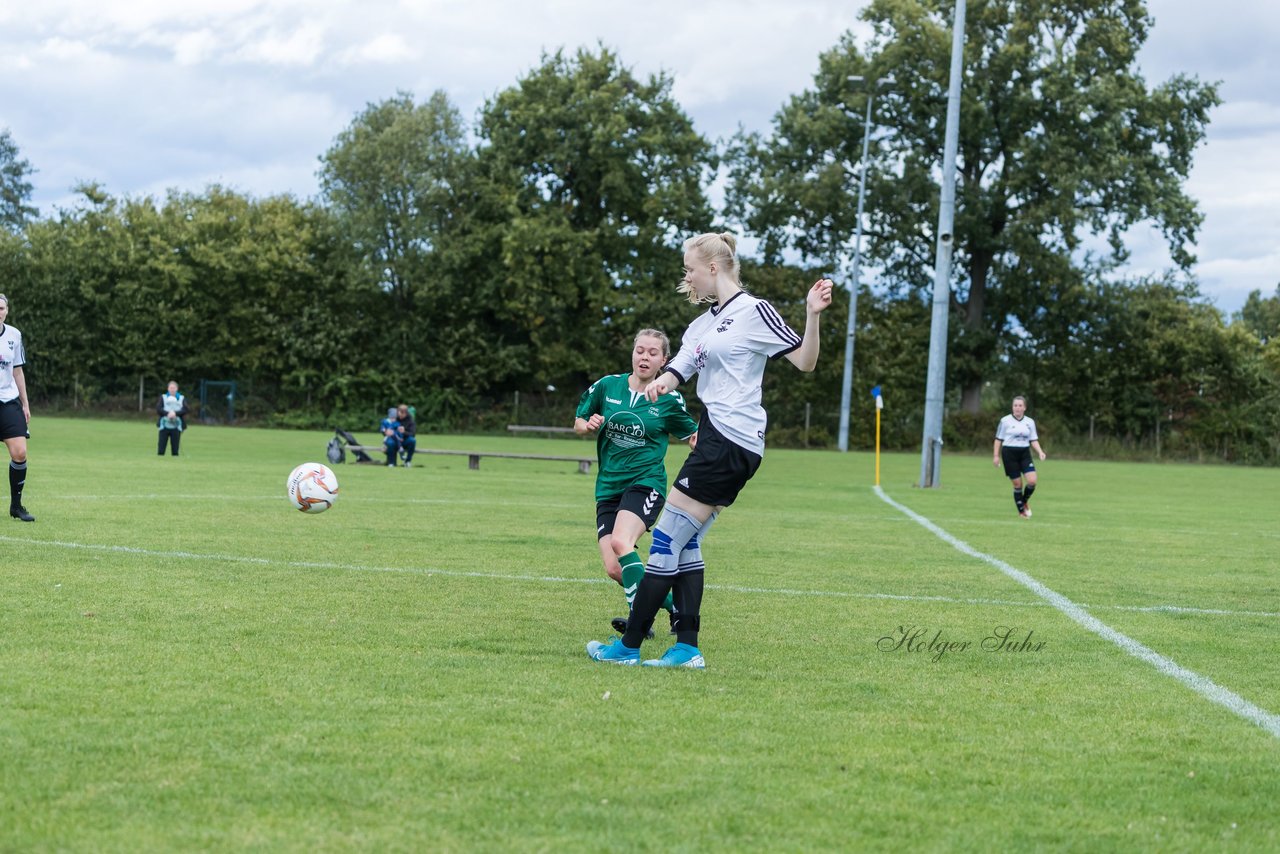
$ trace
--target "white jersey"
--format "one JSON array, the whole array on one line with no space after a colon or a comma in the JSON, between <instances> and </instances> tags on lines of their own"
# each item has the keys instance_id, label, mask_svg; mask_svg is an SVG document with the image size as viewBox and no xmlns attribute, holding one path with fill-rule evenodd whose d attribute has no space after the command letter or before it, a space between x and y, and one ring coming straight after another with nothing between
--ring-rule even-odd
<instances>
[{"instance_id":1,"label":"white jersey","mask_svg":"<svg viewBox=\"0 0 1280 854\"><path fill-rule=\"evenodd\" d=\"M15 328L7 324L0 327L0 402L9 402L19 397L19 391L13 376L13 369L25 365L25 354L22 343L21 333Z\"/></svg>"},{"instance_id":2,"label":"white jersey","mask_svg":"<svg viewBox=\"0 0 1280 854\"><path fill-rule=\"evenodd\" d=\"M1025 415L1020 419L1016 419L1011 413L1001 419L997 428L996 439L1002 442L1002 446L1014 448L1024 448L1029 447L1031 442L1038 441L1038 437L1034 420Z\"/></svg>"},{"instance_id":3,"label":"white jersey","mask_svg":"<svg viewBox=\"0 0 1280 854\"><path fill-rule=\"evenodd\" d=\"M770 304L745 292L739 292L722 305L712 308L691 323L685 332L680 350L666 368L683 382L699 374L697 393L715 427L727 438L742 447L763 457L767 416L762 404L762 379L767 360L795 350L801 345L802 338L793 331Z\"/></svg>"}]
</instances>

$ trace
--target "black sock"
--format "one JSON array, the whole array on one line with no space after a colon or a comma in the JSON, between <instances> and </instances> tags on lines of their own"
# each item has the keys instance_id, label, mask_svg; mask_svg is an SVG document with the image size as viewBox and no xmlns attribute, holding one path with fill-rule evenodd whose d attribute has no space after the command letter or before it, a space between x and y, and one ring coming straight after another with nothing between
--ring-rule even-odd
<instances>
[{"instance_id":1,"label":"black sock","mask_svg":"<svg viewBox=\"0 0 1280 854\"><path fill-rule=\"evenodd\" d=\"M673 589L675 608L672 625L676 632L677 642L697 647L700 618L700 607L704 584L704 572L699 570L678 575Z\"/></svg>"},{"instance_id":2,"label":"black sock","mask_svg":"<svg viewBox=\"0 0 1280 854\"><path fill-rule=\"evenodd\" d=\"M1023 494L1023 503L1024 505L1029 502L1030 498L1035 490L1035 484L1028 484L1024 487Z\"/></svg>"},{"instance_id":3,"label":"black sock","mask_svg":"<svg viewBox=\"0 0 1280 854\"><path fill-rule=\"evenodd\" d=\"M1013 496L1017 510L1021 513L1024 508L1024 495L1023 490L1019 488L1015 488L1013 491Z\"/></svg>"},{"instance_id":4,"label":"black sock","mask_svg":"<svg viewBox=\"0 0 1280 854\"><path fill-rule=\"evenodd\" d=\"M9 471L9 479L11 494L11 508L21 507L22 492L25 484L27 465L26 461L19 463L11 461Z\"/></svg>"},{"instance_id":5,"label":"black sock","mask_svg":"<svg viewBox=\"0 0 1280 854\"><path fill-rule=\"evenodd\" d=\"M634 649L640 647L667 595L671 590L676 578L672 576L662 575L646 572L638 587L629 617L627 630L622 637L622 644Z\"/></svg>"}]
</instances>

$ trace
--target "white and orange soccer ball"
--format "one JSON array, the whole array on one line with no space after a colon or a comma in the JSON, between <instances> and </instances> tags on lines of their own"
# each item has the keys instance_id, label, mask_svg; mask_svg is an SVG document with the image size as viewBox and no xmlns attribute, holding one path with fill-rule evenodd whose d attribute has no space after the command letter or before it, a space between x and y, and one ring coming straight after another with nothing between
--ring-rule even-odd
<instances>
[{"instance_id":1,"label":"white and orange soccer ball","mask_svg":"<svg viewBox=\"0 0 1280 854\"><path fill-rule=\"evenodd\" d=\"M331 469L320 463L308 462L297 466L288 477L287 484L288 497L293 507L305 513L320 513L332 507L338 496L339 488L336 476Z\"/></svg>"}]
</instances>

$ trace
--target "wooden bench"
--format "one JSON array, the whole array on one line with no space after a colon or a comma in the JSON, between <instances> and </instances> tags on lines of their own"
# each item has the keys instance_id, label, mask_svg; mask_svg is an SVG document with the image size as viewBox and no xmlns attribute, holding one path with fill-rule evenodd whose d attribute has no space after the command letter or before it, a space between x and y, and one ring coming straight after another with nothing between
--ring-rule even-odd
<instances>
[{"instance_id":1,"label":"wooden bench","mask_svg":"<svg viewBox=\"0 0 1280 854\"><path fill-rule=\"evenodd\" d=\"M591 466L595 461L594 457L588 458L577 456L568 456L510 453L500 452L484 452L436 449L424 449L418 448L414 454L459 455L466 455L469 459L469 469L478 470L481 457L577 462L579 473L586 474L590 473Z\"/></svg>"},{"instance_id":2,"label":"wooden bench","mask_svg":"<svg viewBox=\"0 0 1280 854\"><path fill-rule=\"evenodd\" d=\"M383 444L374 445L348 444L343 445L344 450L353 451L362 451L368 453L385 453L386 448Z\"/></svg>"},{"instance_id":3,"label":"wooden bench","mask_svg":"<svg viewBox=\"0 0 1280 854\"><path fill-rule=\"evenodd\" d=\"M482 452L458 450L417 448L414 456L423 454L467 456L469 469L478 470L480 459L485 457L574 462L578 464L578 472L589 475L592 464L596 461L594 457L528 454L497 452ZM382 444L373 446L346 444L343 449L353 451L359 450L368 453L385 453L385 448Z\"/></svg>"},{"instance_id":4,"label":"wooden bench","mask_svg":"<svg viewBox=\"0 0 1280 854\"><path fill-rule=\"evenodd\" d=\"M353 453L359 451L368 454L375 454L384 455L386 450L385 445L362 445L358 444L344 443L342 447L344 451L349 451ZM361 462L385 465L384 459L371 459L366 461L356 460L357 464Z\"/></svg>"}]
</instances>

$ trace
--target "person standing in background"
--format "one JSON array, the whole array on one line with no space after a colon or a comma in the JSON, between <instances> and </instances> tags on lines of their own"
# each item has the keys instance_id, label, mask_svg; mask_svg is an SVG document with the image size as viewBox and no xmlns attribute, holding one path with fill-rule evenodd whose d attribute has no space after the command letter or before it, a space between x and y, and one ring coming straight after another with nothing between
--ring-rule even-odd
<instances>
[{"instance_id":1,"label":"person standing in background","mask_svg":"<svg viewBox=\"0 0 1280 854\"><path fill-rule=\"evenodd\" d=\"M0 293L0 440L4 440L10 455L9 478L11 497L10 516L24 522L36 521L21 503L27 473L27 441L29 437L30 408L24 376L25 355L21 333L14 327L6 324L9 308L8 298Z\"/></svg>"},{"instance_id":2,"label":"person standing in background","mask_svg":"<svg viewBox=\"0 0 1280 854\"><path fill-rule=\"evenodd\" d=\"M1030 451L1035 450L1042 462L1047 458L1039 443L1036 426L1033 419L1025 415L1027 399L1020 395L1013 398L1011 407L1012 413L1004 416L999 423L993 447L993 466L998 468L1003 465L1006 476L1011 480L1015 505L1020 516L1031 519L1032 513L1028 503L1036 487L1037 475Z\"/></svg>"},{"instance_id":3,"label":"person standing in background","mask_svg":"<svg viewBox=\"0 0 1280 854\"><path fill-rule=\"evenodd\" d=\"M185 396L181 393L177 382L172 380L168 384L167 391L161 395L157 407L159 437L158 442L158 455L164 456L167 444L171 447L172 456L178 456L181 436L185 428L185 418L189 411Z\"/></svg>"}]
</instances>

